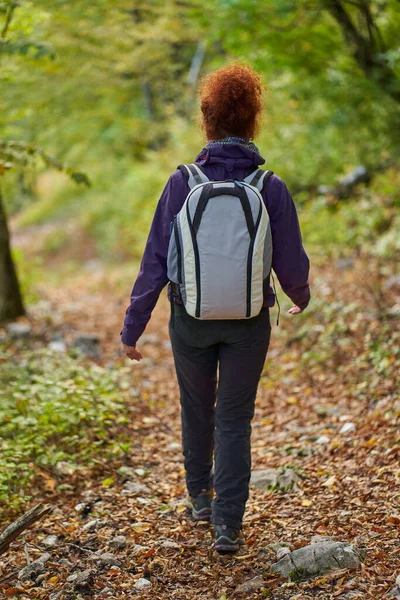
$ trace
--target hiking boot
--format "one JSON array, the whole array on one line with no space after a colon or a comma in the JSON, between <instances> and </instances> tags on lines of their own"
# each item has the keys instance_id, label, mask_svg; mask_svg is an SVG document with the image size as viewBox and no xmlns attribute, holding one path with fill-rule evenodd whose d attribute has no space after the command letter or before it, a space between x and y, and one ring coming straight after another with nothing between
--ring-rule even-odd
<instances>
[{"instance_id":1,"label":"hiking boot","mask_svg":"<svg viewBox=\"0 0 400 600\"><path fill-rule=\"evenodd\" d=\"M234 553L239 550L239 546L243 543L243 539L240 534L240 530L230 527L226 525L214 525L214 535L215 541L214 546L214 550L222 554Z\"/></svg>"},{"instance_id":2,"label":"hiking boot","mask_svg":"<svg viewBox=\"0 0 400 600\"><path fill-rule=\"evenodd\" d=\"M212 512L211 505L213 494L213 490L204 490L195 497L190 497L190 501L192 506L192 517L197 521L210 521Z\"/></svg>"}]
</instances>

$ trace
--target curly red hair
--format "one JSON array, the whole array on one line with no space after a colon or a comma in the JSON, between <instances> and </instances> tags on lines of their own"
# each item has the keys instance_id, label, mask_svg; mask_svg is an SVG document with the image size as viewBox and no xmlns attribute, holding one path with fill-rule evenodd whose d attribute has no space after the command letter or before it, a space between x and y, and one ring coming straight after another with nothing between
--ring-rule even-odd
<instances>
[{"instance_id":1,"label":"curly red hair","mask_svg":"<svg viewBox=\"0 0 400 600\"><path fill-rule=\"evenodd\" d=\"M249 65L236 61L231 64L211 72L202 79L198 90L200 96L202 117L201 126L209 140L216 139L222 139L228 136L235 136L247 139L252 139L258 134L263 106L262 101L262 95L264 87L260 75Z\"/></svg>"}]
</instances>

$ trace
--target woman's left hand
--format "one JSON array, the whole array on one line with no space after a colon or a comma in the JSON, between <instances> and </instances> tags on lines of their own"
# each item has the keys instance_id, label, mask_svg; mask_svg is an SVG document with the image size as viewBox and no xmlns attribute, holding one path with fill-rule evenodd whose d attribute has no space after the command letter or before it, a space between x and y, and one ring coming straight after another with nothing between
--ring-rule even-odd
<instances>
[{"instance_id":1,"label":"woman's left hand","mask_svg":"<svg viewBox=\"0 0 400 600\"><path fill-rule=\"evenodd\" d=\"M132 360L140 361L142 358L141 352L137 351L135 346L130 346L123 344L123 349L126 355Z\"/></svg>"}]
</instances>

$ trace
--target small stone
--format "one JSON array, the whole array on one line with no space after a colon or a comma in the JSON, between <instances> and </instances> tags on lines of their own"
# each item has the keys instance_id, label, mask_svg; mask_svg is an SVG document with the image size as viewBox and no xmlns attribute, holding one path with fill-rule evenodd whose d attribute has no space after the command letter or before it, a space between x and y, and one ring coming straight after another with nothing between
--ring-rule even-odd
<instances>
[{"instance_id":1,"label":"small stone","mask_svg":"<svg viewBox=\"0 0 400 600\"><path fill-rule=\"evenodd\" d=\"M157 334L146 334L141 337L141 344L144 345L150 344L159 346L161 343L161 341Z\"/></svg>"},{"instance_id":2,"label":"small stone","mask_svg":"<svg viewBox=\"0 0 400 600\"><path fill-rule=\"evenodd\" d=\"M316 439L315 443L320 444L328 444L330 442L330 438L329 437L325 435L321 435L320 437Z\"/></svg>"},{"instance_id":3,"label":"small stone","mask_svg":"<svg viewBox=\"0 0 400 600\"><path fill-rule=\"evenodd\" d=\"M388 290L392 290L390 289L397 288L400 292L400 275L394 275L390 277L389 277L382 286L385 291Z\"/></svg>"},{"instance_id":4,"label":"small stone","mask_svg":"<svg viewBox=\"0 0 400 600\"><path fill-rule=\"evenodd\" d=\"M150 503L150 500L146 499L147 498L137 497L136 499L137 503L142 504L140 505L145 505Z\"/></svg>"},{"instance_id":5,"label":"small stone","mask_svg":"<svg viewBox=\"0 0 400 600\"><path fill-rule=\"evenodd\" d=\"M82 527L82 531L85 532L93 532L96 528L99 525L100 521L99 519L93 519L87 523Z\"/></svg>"},{"instance_id":6,"label":"small stone","mask_svg":"<svg viewBox=\"0 0 400 600\"><path fill-rule=\"evenodd\" d=\"M127 482L124 487L122 491L123 496L124 495L132 493L133 494L144 494L149 493L152 491L145 485L140 483L132 482Z\"/></svg>"},{"instance_id":7,"label":"small stone","mask_svg":"<svg viewBox=\"0 0 400 600\"><path fill-rule=\"evenodd\" d=\"M264 587L264 581L262 576L257 576L245 582L239 586L238 587L236 591L239 593L245 593L253 591Z\"/></svg>"},{"instance_id":8,"label":"small stone","mask_svg":"<svg viewBox=\"0 0 400 600\"><path fill-rule=\"evenodd\" d=\"M179 549L180 547L180 545L176 542L172 540L166 540L162 542L160 546L161 548L172 549Z\"/></svg>"},{"instance_id":9,"label":"small stone","mask_svg":"<svg viewBox=\"0 0 400 600\"><path fill-rule=\"evenodd\" d=\"M124 549L126 546L126 537L121 535L115 537L111 539L109 543L110 547L118 549Z\"/></svg>"},{"instance_id":10,"label":"small stone","mask_svg":"<svg viewBox=\"0 0 400 600\"><path fill-rule=\"evenodd\" d=\"M339 270L343 270L350 269L354 267L354 259L351 257L347 257L349 258L345 258L339 259L337 260L336 265Z\"/></svg>"},{"instance_id":11,"label":"small stone","mask_svg":"<svg viewBox=\"0 0 400 600\"><path fill-rule=\"evenodd\" d=\"M173 451L176 450L181 450L182 447L180 443L176 442L172 442L167 446L167 450Z\"/></svg>"},{"instance_id":12,"label":"small stone","mask_svg":"<svg viewBox=\"0 0 400 600\"><path fill-rule=\"evenodd\" d=\"M37 559L33 562L39 562L43 564L44 564L49 560L51 559L51 555L47 552L45 552Z\"/></svg>"},{"instance_id":13,"label":"small stone","mask_svg":"<svg viewBox=\"0 0 400 600\"><path fill-rule=\"evenodd\" d=\"M100 555L97 560L103 565L106 566L117 566L121 568L122 564L112 553L108 552L107 552Z\"/></svg>"},{"instance_id":14,"label":"small stone","mask_svg":"<svg viewBox=\"0 0 400 600\"><path fill-rule=\"evenodd\" d=\"M146 474L146 470L143 468L136 468L138 469L134 469L136 470L134 471L137 476L141 477L145 475Z\"/></svg>"},{"instance_id":15,"label":"small stone","mask_svg":"<svg viewBox=\"0 0 400 600\"><path fill-rule=\"evenodd\" d=\"M29 565L28 565L19 571L18 576L19 580L22 581L35 580L40 574L45 572L46 569L43 561L35 560Z\"/></svg>"},{"instance_id":16,"label":"small stone","mask_svg":"<svg viewBox=\"0 0 400 600\"><path fill-rule=\"evenodd\" d=\"M127 478L134 478L134 470L130 467L123 465L122 466L118 468L118 473Z\"/></svg>"},{"instance_id":17,"label":"small stone","mask_svg":"<svg viewBox=\"0 0 400 600\"><path fill-rule=\"evenodd\" d=\"M62 566L66 568L71 568L73 567L73 563L72 563L68 560L64 558L62 558L58 560L58 563Z\"/></svg>"},{"instance_id":18,"label":"small stone","mask_svg":"<svg viewBox=\"0 0 400 600\"><path fill-rule=\"evenodd\" d=\"M345 434L354 431L356 428L354 423L350 422L346 422L342 427L339 432L341 434Z\"/></svg>"},{"instance_id":19,"label":"small stone","mask_svg":"<svg viewBox=\"0 0 400 600\"><path fill-rule=\"evenodd\" d=\"M97 336L90 334L79 334L75 339L72 345L74 348L78 348L84 355L94 358L100 358L101 355L100 342L99 338Z\"/></svg>"},{"instance_id":20,"label":"small stone","mask_svg":"<svg viewBox=\"0 0 400 600\"><path fill-rule=\"evenodd\" d=\"M133 586L135 589L141 591L151 587L152 586L151 582L147 579L143 578L139 578L135 583Z\"/></svg>"},{"instance_id":21,"label":"small stone","mask_svg":"<svg viewBox=\"0 0 400 600\"><path fill-rule=\"evenodd\" d=\"M43 541L43 545L50 548L55 547L57 547L59 544L59 538L55 535L48 535Z\"/></svg>"},{"instance_id":22,"label":"small stone","mask_svg":"<svg viewBox=\"0 0 400 600\"><path fill-rule=\"evenodd\" d=\"M299 476L292 468L285 469L279 474L277 484L278 489L283 491L292 490L298 490L297 484L300 480Z\"/></svg>"},{"instance_id":23,"label":"small stone","mask_svg":"<svg viewBox=\"0 0 400 600\"><path fill-rule=\"evenodd\" d=\"M267 491L279 490L284 491L291 489L298 489L297 482L301 479L294 470L289 468L287 469L280 468L274 469L267 469L256 471L252 471L250 483L255 488Z\"/></svg>"},{"instance_id":24,"label":"small stone","mask_svg":"<svg viewBox=\"0 0 400 600\"><path fill-rule=\"evenodd\" d=\"M32 328L30 324L26 323L18 322L8 324L7 330L10 336L14 339L18 339L25 338L30 336L32 332Z\"/></svg>"},{"instance_id":25,"label":"small stone","mask_svg":"<svg viewBox=\"0 0 400 600\"><path fill-rule=\"evenodd\" d=\"M89 582L92 578L93 577L93 573L91 569L87 569L83 571L77 571L67 577L67 581L69 582L73 582L76 586L82 586Z\"/></svg>"},{"instance_id":26,"label":"small stone","mask_svg":"<svg viewBox=\"0 0 400 600\"><path fill-rule=\"evenodd\" d=\"M74 464L66 462L67 461L60 461L56 463L55 468L56 473L60 475L72 475L76 471L76 467Z\"/></svg>"},{"instance_id":27,"label":"small stone","mask_svg":"<svg viewBox=\"0 0 400 600\"><path fill-rule=\"evenodd\" d=\"M83 265L83 267L89 271L99 271L103 270L103 262L99 259L88 259Z\"/></svg>"},{"instance_id":28,"label":"small stone","mask_svg":"<svg viewBox=\"0 0 400 600\"><path fill-rule=\"evenodd\" d=\"M272 489L276 486L277 482L277 471L274 469L263 469L265 470L253 471L252 470L250 483L254 488L265 490Z\"/></svg>"},{"instance_id":29,"label":"small stone","mask_svg":"<svg viewBox=\"0 0 400 600\"><path fill-rule=\"evenodd\" d=\"M60 340L53 340L55 341L51 341L48 345L48 349L52 351L62 353L66 352L67 348L66 344L64 341Z\"/></svg>"}]
</instances>

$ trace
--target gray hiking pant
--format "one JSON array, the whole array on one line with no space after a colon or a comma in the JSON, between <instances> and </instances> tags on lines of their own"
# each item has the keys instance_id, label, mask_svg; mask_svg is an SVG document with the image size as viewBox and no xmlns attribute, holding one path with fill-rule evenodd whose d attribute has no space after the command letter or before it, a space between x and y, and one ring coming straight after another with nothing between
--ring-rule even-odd
<instances>
[{"instance_id":1,"label":"gray hiking pant","mask_svg":"<svg viewBox=\"0 0 400 600\"><path fill-rule=\"evenodd\" d=\"M271 330L269 308L263 308L259 315L250 319L236 320L199 320L189 316L183 306L175 305L169 324L169 330L180 393L183 449L187 488L190 496L196 496L203 490L214 488L216 495L212 504L212 522L240 529L249 493L249 482L251 471L251 421L253 417L257 388L269 345ZM219 364L219 377L217 390L217 368Z\"/></svg>"}]
</instances>

